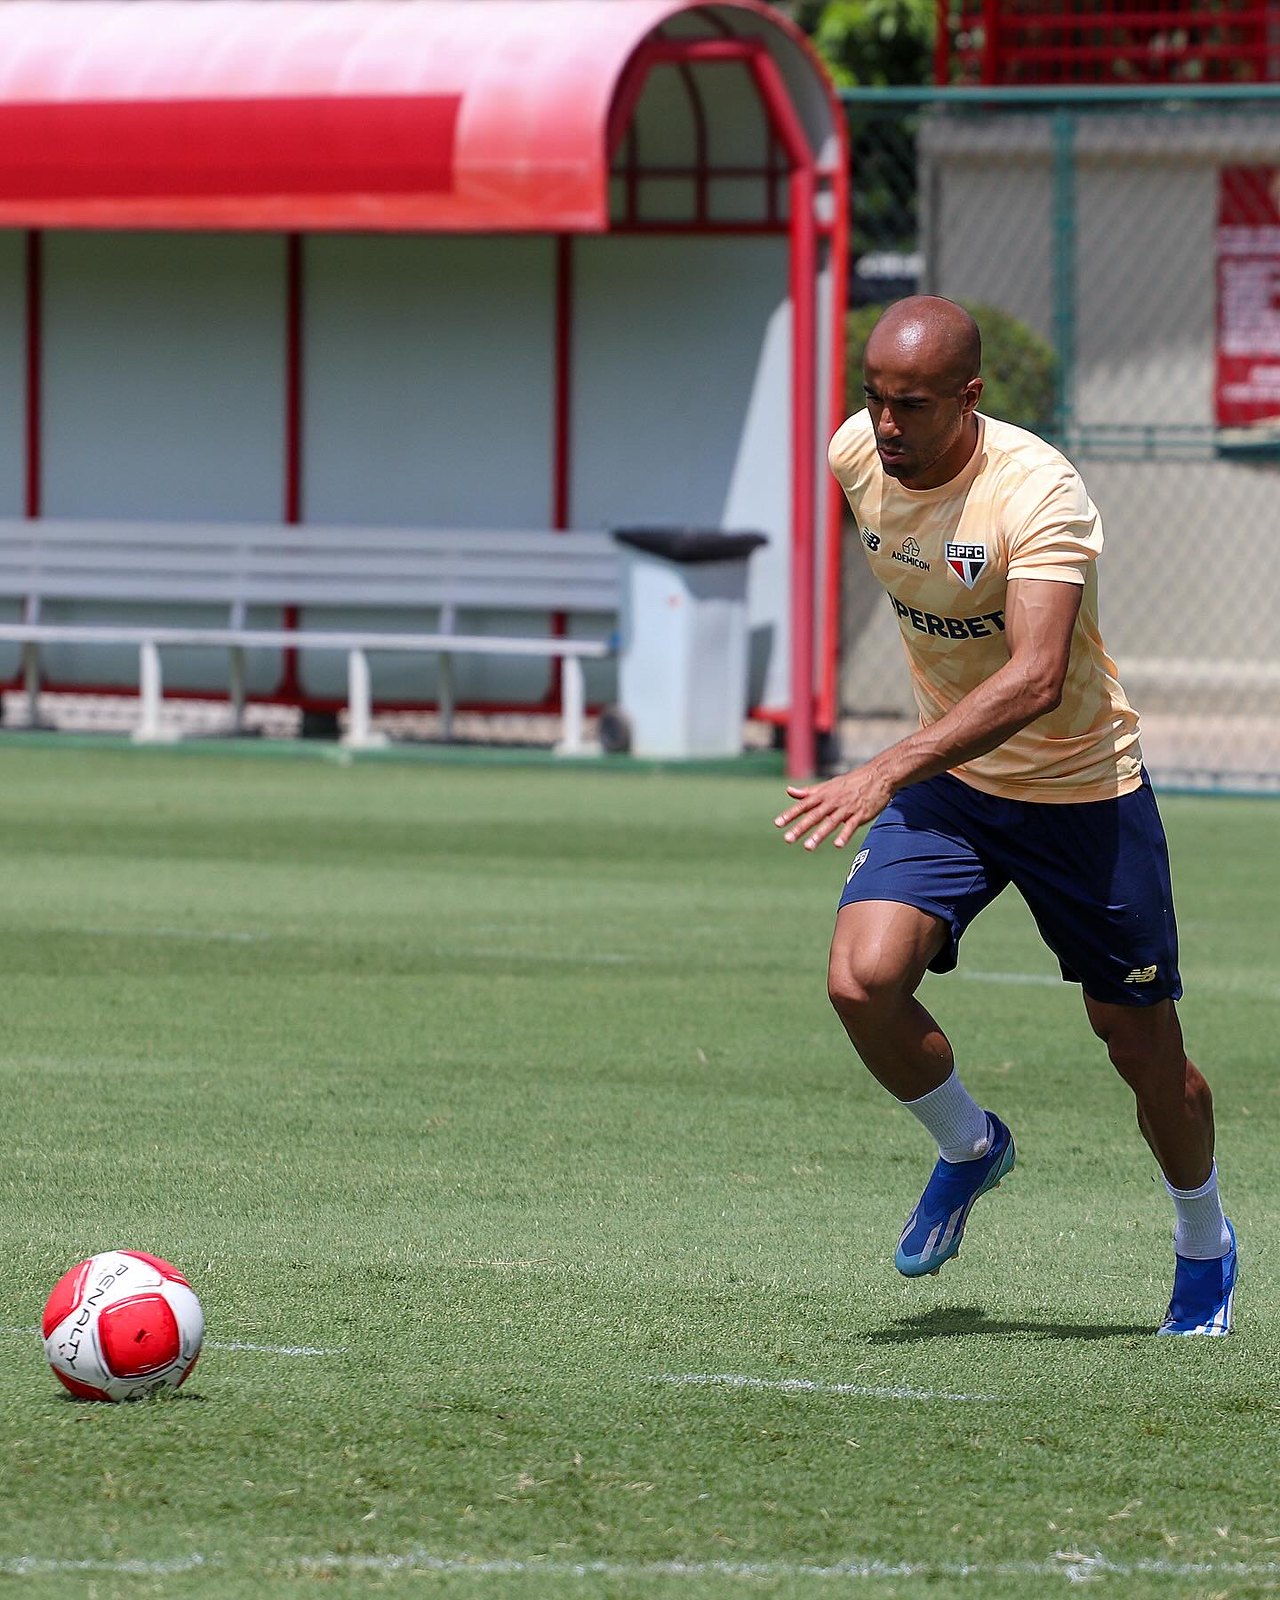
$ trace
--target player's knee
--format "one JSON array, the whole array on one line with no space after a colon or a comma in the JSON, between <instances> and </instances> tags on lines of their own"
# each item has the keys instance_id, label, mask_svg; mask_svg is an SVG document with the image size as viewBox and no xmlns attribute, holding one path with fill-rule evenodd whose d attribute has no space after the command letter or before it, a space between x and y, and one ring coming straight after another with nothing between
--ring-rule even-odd
<instances>
[{"instance_id":1,"label":"player's knee","mask_svg":"<svg viewBox=\"0 0 1280 1600\"><path fill-rule=\"evenodd\" d=\"M1145 1036L1114 1031L1107 1040L1108 1053L1113 1066L1134 1093L1140 1109L1145 1103L1168 1102L1171 1098L1180 1099L1197 1119L1208 1122L1212 1117L1212 1097L1209 1085L1180 1047L1163 1048L1162 1043Z\"/></svg>"},{"instance_id":2,"label":"player's knee","mask_svg":"<svg viewBox=\"0 0 1280 1600\"><path fill-rule=\"evenodd\" d=\"M1141 1098L1145 1093L1161 1091L1188 1069L1195 1072L1186 1058L1176 1014L1170 1003L1150 1008L1095 1007L1090 1009L1090 1020L1094 1033L1105 1043L1112 1066Z\"/></svg>"},{"instance_id":3,"label":"player's knee","mask_svg":"<svg viewBox=\"0 0 1280 1600\"><path fill-rule=\"evenodd\" d=\"M886 960L877 949L870 949L833 953L828 969L828 995L836 1011L845 1019L861 1015L870 1015L896 1007L912 992L908 976Z\"/></svg>"},{"instance_id":4,"label":"player's knee","mask_svg":"<svg viewBox=\"0 0 1280 1600\"><path fill-rule=\"evenodd\" d=\"M1136 1027L1116 1026L1106 1029L1095 1026L1095 1030L1105 1043L1111 1064L1123 1079L1140 1094L1145 1087L1163 1075L1170 1063L1169 1059L1159 1047L1159 1042L1150 1032Z\"/></svg>"}]
</instances>

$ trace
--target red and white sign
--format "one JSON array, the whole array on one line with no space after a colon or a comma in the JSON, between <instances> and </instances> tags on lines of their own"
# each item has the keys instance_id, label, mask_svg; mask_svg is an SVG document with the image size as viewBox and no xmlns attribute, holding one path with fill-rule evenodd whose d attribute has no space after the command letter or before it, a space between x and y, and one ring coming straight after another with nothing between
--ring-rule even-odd
<instances>
[{"instance_id":1,"label":"red and white sign","mask_svg":"<svg viewBox=\"0 0 1280 1600\"><path fill-rule=\"evenodd\" d=\"M1220 175L1217 239L1217 322L1216 417L1219 428L1253 427L1264 423L1280 429L1280 167L1224 167Z\"/></svg>"}]
</instances>

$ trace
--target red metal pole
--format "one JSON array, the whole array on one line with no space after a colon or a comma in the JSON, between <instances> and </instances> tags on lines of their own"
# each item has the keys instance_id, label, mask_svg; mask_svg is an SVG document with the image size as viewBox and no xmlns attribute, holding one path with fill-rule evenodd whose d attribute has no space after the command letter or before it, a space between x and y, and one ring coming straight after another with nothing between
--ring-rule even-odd
<instances>
[{"instance_id":1,"label":"red metal pole","mask_svg":"<svg viewBox=\"0 0 1280 1600\"><path fill-rule=\"evenodd\" d=\"M815 424L816 238L813 214L815 191L813 166L795 166L790 181L791 238L790 291L792 310L792 495L790 706L786 737L786 766L789 779L807 778L816 766L814 703L815 627L815 511L816 429Z\"/></svg>"},{"instance_id":2,"label":"red metal pole","mask_svg":"<svg viewBox=\"0 0 1280 1600\"><path fill-rule=\"evenodd\" d=\"M838 675L840 619L842 606L842 534L846 505L844 494L832 474L826 474L825 543L823 570L823 615L819 677L818 727L828 733L836 727L839 710ZM842 140L839 169L832 184L832 200L835 212L829 245L832 306L831 325L832 344L828 422L828 437L835 432L843 421L846 412L845 331L849 244L849 213L847 189L847 153Z\"/></svg>"},{"instance_id":3,"label":"red metal pole","mask_svg":"<svg viewBox=\"0 0 1280 1600\"><path fill-rule=\"evenodd\" d=\"M574 275L573 242L570 235L561 234L556 239L555 293L552 509L552 527L559 532L570 526L571 468L572 330Z\"/></svg>"},{"instance_id":4,"label":"red metal pole","mask_svg":"<svg viewBox=\"0 0 1280 1600\"><path fill-rule=\"evenodd\" d=\"M982 0L982 15L983 39L980 80L984 86L996 84L1000 80L999 60L999 22L1000 0Z\"/></svg>"},{"instance_id":5,"label":"red metal pole","mask_svg":"<svg viewBox=\"0 0 1280 1600\"><path fill-rule=\"evenodd\" d=\"M42 233L31 229L26 236L25 271L25 465L24 503L25 517L32 519L40 517L42 509L42 407L43 260Z\"/></svg>"},{"instance_id":6,"label":"red metal pole","mask_svg":"<svg viewBox=\"0 0 1280 1600\"><path fill-rule=\"evenodd\" d=\"M552 474L551 527L561 533L570 527L572 482L572 385L574 256L572 235L562 234L556 237L554 335ZM547 687L537 710L556 714L562 709L559 673L554 661L549 661ZM563 612L553 612L550 618L550 631L553 637L563 637L567 632L567 615Z\"/></svg>"},{"instance_id":7,"label":"red metal pole","mask_svg":"<svg viewBox=\"0 0 1280 1600\"><path fill-rule=\"evenodd\" d=\"M285 380L285 452L284 521L292 526L302 521L303 387L303 262L302 239L298 232L286 235ZM278 694L297 703L302 699L297 650L287 650L284 654ZM298 607L285 607L282 620L285 629L296 629L299 621Z\"/></svg>"},{"instance_id":8,"label":"red metal pole","mask_svg":"<svg viewBox=\"0 0 1280 1600\"><path fill-rule=\"evenodd\" d=\"M814 773L816 758L814 687L815 663L816 362L815 358L817 249L815 156L777 65L766 52L753 56L750 66L766 112L787 153L792 169L789 183L790 293L792 312L792 375L790 623L791 627L789 705L786 734L786 771L791 780L806 778Z\"/></svg>"}]
</instances>

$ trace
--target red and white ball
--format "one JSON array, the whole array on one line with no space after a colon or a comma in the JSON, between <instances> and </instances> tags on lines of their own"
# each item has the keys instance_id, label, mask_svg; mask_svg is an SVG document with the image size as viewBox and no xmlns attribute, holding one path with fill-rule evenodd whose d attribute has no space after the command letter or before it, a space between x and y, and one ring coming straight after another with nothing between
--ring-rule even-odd
<instances>
[{"instance_id":1,"label":"red and white ball","mask_svg":"<svg viewBox=\"0 0 1280 1600\"><path fill-rule=\"evenodd\" d=\"M194 1366L202 1345L204 1320L200 1302L183 1275L168 1262L142 1251L109 1251L81 1262L67 1271L52 1290L44 1309L42 1328L46 1355L56 1377L78 1398L107 1401L139 1399L182 1384Z\"/></svg>"}]
</instances>

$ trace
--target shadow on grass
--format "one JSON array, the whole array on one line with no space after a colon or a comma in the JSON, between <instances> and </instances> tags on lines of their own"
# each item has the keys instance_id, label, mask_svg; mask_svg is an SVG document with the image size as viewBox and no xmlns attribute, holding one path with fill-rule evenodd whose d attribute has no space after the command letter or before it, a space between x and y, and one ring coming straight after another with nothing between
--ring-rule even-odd
<instances>
[{"instance_id":1,"label":"shadow on grass","mask_svg":"<svg viewBox=\"0 0 1280 1600\"><path fill-rule=\"evenodd\" d=\"M861 1337L871 1344L903 1344L939 1338L975 1335L1004 1336L1012 1335L1051 1340L1084 1342L1151 1334L1155 1330L1149 1325L1115 1324L1075 1324L990 1318L980 1306L954 1306L934 1309L901 1319L886 1327L870 1331Z\"/></svg>"}]
</instances>

